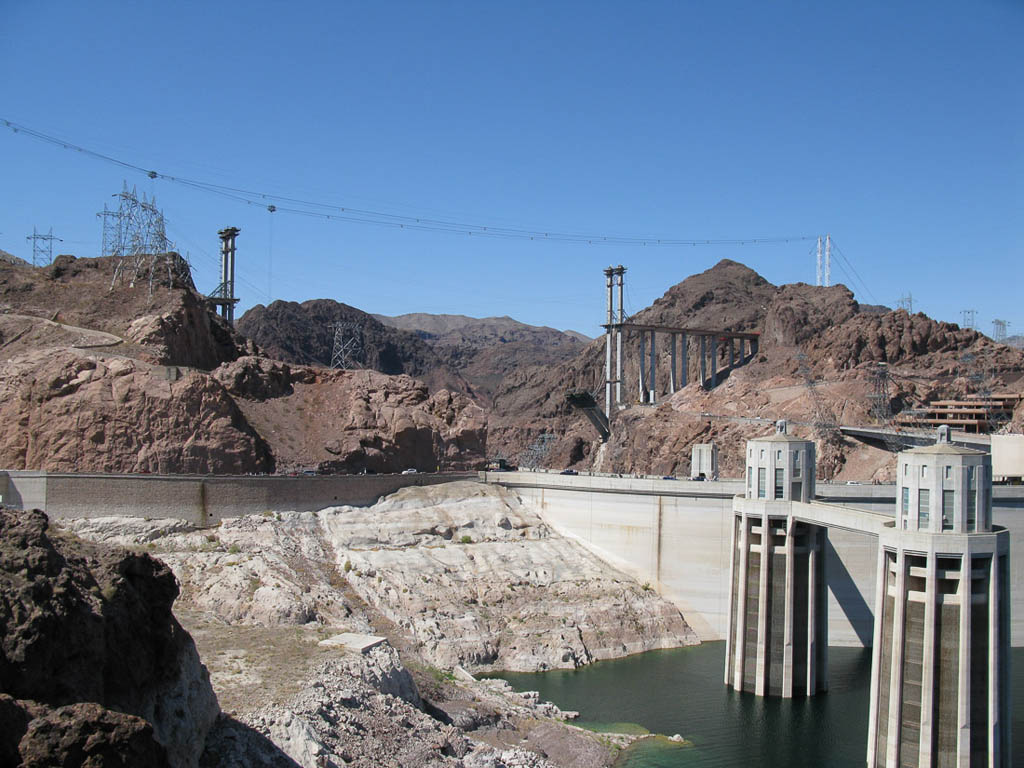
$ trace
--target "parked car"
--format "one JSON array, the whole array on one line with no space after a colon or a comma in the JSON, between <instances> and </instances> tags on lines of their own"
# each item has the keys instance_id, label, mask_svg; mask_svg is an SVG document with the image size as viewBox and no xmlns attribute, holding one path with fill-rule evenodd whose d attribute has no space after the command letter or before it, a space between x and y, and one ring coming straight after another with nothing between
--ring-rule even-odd
<instances>
[{"instance_id":1,"label":"parked car","mask_svg":"<svg viewBox=\"0 0 1024 768\"><path fill-rule=\"evenodd\" d=\"M559 473L562 475L578 475L578 471L571 469L566 469L562 471Z\"/></svg>"},{"instance_id":2,"label":"parked car","mask_svg":"<svg viewBox=\"0 0 1024 768\"><path fill-rule=\"evenodd\" d=\"M406 475L411 474L417 474L417 469L413 468L409 468L405 470L400 474Z\"/></svg>"}]
</instances>

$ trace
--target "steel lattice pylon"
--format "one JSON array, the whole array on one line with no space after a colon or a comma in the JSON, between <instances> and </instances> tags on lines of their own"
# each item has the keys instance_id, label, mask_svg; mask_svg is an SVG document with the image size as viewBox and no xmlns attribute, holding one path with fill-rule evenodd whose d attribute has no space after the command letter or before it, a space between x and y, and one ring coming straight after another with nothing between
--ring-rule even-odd
<instances>
[{"instance_id":1,"label":"steel lattice pylon","mask_svg":"<svg viewBox=\"0 0 1024 768\"><path fill-rule=\"evenodd\" d=\"M115 258L117 262L111 282L110 291L120 281L128 280L131 287L141 278L148 280L149 291L152 293L155 276L166 271L168 284L191 275L187 261L179 257L170 255L173 248L167 236L165 220L162 212L156 207L155 198L140 197L134 187L129 189L125 181L122 191L117 194L118 206L116 210L109 210L105 204L103 211L96 215L102 220L103 234L102 255Z\"/></svg>"},{"instance_id":2,"label":"steel lattice pylon","mask_svg":"<svg viewBox=\"0 0 1024 768\"><path fill-rule=\"evenodd\" d=\"M363 367L354 359L363 349L361 329L357 323L346 321L332 323L329 327L333 332L333 346L330 367L334 369L349 369Z\"/></svg>"}]
</instances>

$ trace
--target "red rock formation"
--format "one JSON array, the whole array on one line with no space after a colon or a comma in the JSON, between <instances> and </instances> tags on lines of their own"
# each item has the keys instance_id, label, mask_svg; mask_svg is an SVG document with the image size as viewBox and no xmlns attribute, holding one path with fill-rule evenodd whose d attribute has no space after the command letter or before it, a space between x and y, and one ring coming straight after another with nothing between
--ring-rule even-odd
<instances>
[{"instance_id":1,"label":"red rock formation","mask_svg":"<svg viewBox=\"0 0 1024 768\"><path fill-rule=\"evenodd\" d=\"M194 371L177 381L167 380L164 369L126 358L96 356L69 349L43 349L21 355L0 367L0 418L8 427L0 438L0 466L12 469L45 469L51 471L185 473L242 473L274 470L270 448L249 424L223 386L214 377Z\"/></svg>"},{"instance_id":2,"label":"red rock formation","mask_svg":"<svg viewBox=\"0 0 1024 768\"><path fill-rule=\"evenodd\" d=\"M431 393L425 384L406 376L388 376L372 371L342 371L288 365L262 358L246 357L221 367L214 375L226 385L248 420L273 448L279 470L289 470L316 467L333 472L397 472L411 467L423 471L475 468L485 459L487 434L485 412L464 395L443 390Z\"/></svg>"}]
</instances>

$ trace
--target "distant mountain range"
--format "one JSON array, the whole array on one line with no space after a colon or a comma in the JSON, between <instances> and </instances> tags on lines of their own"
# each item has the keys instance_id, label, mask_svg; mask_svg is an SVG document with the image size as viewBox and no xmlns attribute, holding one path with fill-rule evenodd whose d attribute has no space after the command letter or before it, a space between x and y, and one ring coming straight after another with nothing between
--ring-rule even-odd
<instances>
[{"instance_id":1,"label":"distant mountain range","mask_svg":"<svg viewBox=\"0 0 1024 768\"><path fill-rule=\"evenodd\" d=\"M330 366L334 341L333 322L350 323L349 333L359 337L351 358L356 365L389 374L405 373L423 380L434 390L445 388L475 396L481 402L488 403L509 372L535 365L552 365L574 358L591 339L580 333L528 325L507 317L474 318L462 315L414 313L394 317L368 314L358 309L326 298L301 303L277 301L268 306L258 305L247 311L237 323L239 331L253 340L270 356L291 363Z\"/></svg>"}]
</instances>

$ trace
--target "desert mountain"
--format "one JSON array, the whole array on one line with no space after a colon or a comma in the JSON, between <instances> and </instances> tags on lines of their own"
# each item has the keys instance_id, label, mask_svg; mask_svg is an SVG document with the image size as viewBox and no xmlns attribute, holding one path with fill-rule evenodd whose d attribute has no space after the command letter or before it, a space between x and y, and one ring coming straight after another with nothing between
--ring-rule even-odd
<instances>
[{"instance_id":1,"label":"desert mountain","mask_svg":"<svg viewBox=\"0 0 1024 768\"><path fill-rule=\"evenodd\" d=\"M338 470L400 471L406 469L467 468L483 461L486 429L483 413L468 397L439 387L430 393L426 385L407 376L389 376L370 371L333 371L273 362L214 313L191 283L186 265L173 253L153 260L162 267L149 274L127 274L113 258L81 259L63 255L45 269L0 262L0 347L6 353L0 367L0 418L9 426L0 439L0 468L90 472L233 473L291 471L322 465Z\"/></svg>"},{"instance_id":2,"label":"desert mountain","mask_svg":"<svg viewBox=\"0 0 1024 768\"><path fill-rule=\"evenodd\" d=\"M425 381L432 390L446 389L471 394L472 388L459 373L447 366L444 360L417 334L385 325L371 315L348 305L328 299L317 299L301 303L276 301L267 306L257 305L248 310L237 322L238 330L259 345L270 357L293 364L330 367L335 339L333 323L346 323L351 327L343 332L355 343L349 357L355 366L391 375L405 374Z\"/></svg>"},{"instance_id":3,"label":"desert mountain","mask_svg":"<svg viewBox=\"0 0 1024 768\"><path fill-rule=\"evenodd\" d=\"M517 457L544 433L557 437L544 463L553 466L575 465L616 472L684 473L689 467L689 445L714 439L721 445L723 474L736 475L742 465L742 440L765 431L772 420L783 417L809 426L823 419L870 424L869 405L877 363L886 363L890 373L890 405L895 411L939 396L961 394L981 386L1021 391L1024 354L971 330L900 311L880 312L878 307L862 308L845 286L818 287L799 283L776 287L746 266L726 259L705 272L685 279L631 319L640 323L758 332L761 336L759 353L751 363L722 376L723 383L709 393L694 382L698 347L690 340L690 384L673 396L668 396L668 352L663 343L658 352L659 407L637 406L638 355L627 354L623 390L628 407L614 415L612 440L601 448L589 424L566 403L564 395L569 388L583 388L603 399L604 341L597 338L575 359L560 366L537 366L512 372L495 394L488 441L492 452ZM839 474L849 458L863 450L832 435L829 445L818 446L825 475ZM624 340L626 350L635 350L640 336L628 333ZM719 371L727 366L727 349L719 345ZM763 418L765 426L741 420ZM815 382L813 395L806 382Z\"/></svg>"},{"instance_id":4,"label":"desert mountain","mask_svg":"<svg viewBox=\"0 0 1024 768\"><path fill-rule=\"evenodd\" d=\"M507 375L525 366L558 364L574 358L591 339L573 331L559 331L553 328L527 325L507 316L478 319L460 315L412 313L392 317L381 315L373 315L384 324L416 333L430 345L450 369L459 371L483 400L489 401Z\"/></svg>"}]
</instances>

